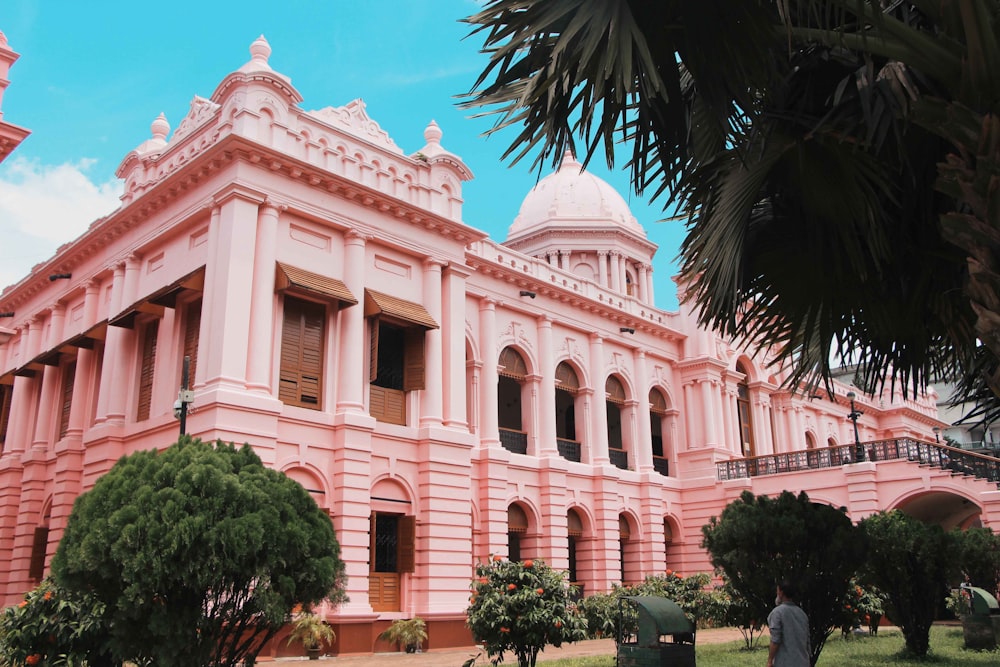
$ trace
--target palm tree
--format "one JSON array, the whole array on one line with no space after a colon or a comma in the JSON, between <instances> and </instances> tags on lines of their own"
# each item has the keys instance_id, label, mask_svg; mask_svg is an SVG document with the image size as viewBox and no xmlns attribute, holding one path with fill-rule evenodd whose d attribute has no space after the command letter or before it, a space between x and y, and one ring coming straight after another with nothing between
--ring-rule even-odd
<instances>
[{"instance_id":1,"label":"palm tree","mask_svg":"<svg viewBox=\"0 0 1000 667\"><path fill-rule=\"evenodd\" d=\"M963 376L966 396L981 399L987 416L1000 405L1000 202L994 185L998 174L1000 62L998 0L722 0L645 2L641 0L494 0L469 19L491 59L465 104L498 115L497 127L523 125L507 154L516 161L538 149L536 164L555 158L577 138L585 142L585 163L602 147L610 165L616 139L632 145L631 177L637 192L650 187L685 216L689 231L682 247L682 273L702 323L776 351L790 369L789 382L829 380L831 350L859 364L865 390L874 391L891 382L913 390L942 377Z\"/></svg>"}]
</instances>

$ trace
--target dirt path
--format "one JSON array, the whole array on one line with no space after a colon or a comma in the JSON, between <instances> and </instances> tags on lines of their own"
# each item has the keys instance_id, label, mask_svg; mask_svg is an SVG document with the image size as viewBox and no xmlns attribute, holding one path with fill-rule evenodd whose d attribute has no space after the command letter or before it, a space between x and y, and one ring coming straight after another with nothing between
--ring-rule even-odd
<instances>
[{"instance_id":1,"label":"dirt path","mask_svg":"<svg viewBox=\"0 0 1000 667\"><path fill-rule=\"evenodd\" d=\"M436 650L418 654L392 653L380 653L372 655L333 657L308 662L309 667L460 667L465 660L478 652L475 646L463 648ZM569 657L611 655L615 655L615 642L610 639L601 639L568 644L560 648L548 647L539 657L539 662ZM697 644L723 643L742 639L742 635L734 628L699 630L696 639ZM275 660L275 664L301 661L305 658L284 658ZM488 664L485 653L481 659L482 664Z\"/></svg>"}]
</instances>

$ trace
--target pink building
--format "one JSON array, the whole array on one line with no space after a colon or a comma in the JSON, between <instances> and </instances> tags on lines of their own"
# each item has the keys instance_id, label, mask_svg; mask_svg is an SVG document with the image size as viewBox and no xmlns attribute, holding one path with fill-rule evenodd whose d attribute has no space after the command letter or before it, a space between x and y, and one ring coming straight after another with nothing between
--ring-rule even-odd
<instances>
[{"instance_id":1,"label":"pink building","mask_svg":"<svg viewBox=\"0 0 1000 667\"><path fill-rule=\"evenodd\" d=\"M9 70L19 57L9 46L5 35L0 31L0 162L4 161L17 146L31 133L25 129L9 123L3 120L2 105L2 100L5 89L9 83L8 76Z\"/></svg>"},{"instance_id":2,"label":"pink building","mask_svg":"<svg viewBox=\"0 0 1000 667\"><path fill-rule=\"evenodd\" d=\"M10 605L45 574L75 498L127 452L171 444L179 431L173 412L185 355L191 359L194 399L187 430L203 438L252 443L265 462L302 483L333 519L347 566L350 602L329 613L341 653L373 651L376 635L392 619L417 615L427 620L432 648L468 641L464 615L473 563L492 554L543 558L591 593L669 569L686 573L711 570L699 543L701 526L744 490L763 493L806 490L816 501L846 506L854 519L894 506L948 526L1000 525L995 461L958 476L955 452L934 446L935 396L908 401L897 395L858 398L860 457L843 384L831 398L799 395L781 387L781 375L734 343L697 327L691 311L665 312L654 306L651 260L656 250L620 195L565 155L562 166L528 193L504 244L494 242L462 218L462 182L473 177L469 166L442 146L442 130L431 120L417 150L404 151L367 115L362 101L307 112L289 79L269 67L269 44L261 37L250 47L251 60L224 78L209 98L197 97L173 133L162 115L117 172L126 184L121 206L0 295L0 443L0 596Z\"/></svg>"}]
</instances>

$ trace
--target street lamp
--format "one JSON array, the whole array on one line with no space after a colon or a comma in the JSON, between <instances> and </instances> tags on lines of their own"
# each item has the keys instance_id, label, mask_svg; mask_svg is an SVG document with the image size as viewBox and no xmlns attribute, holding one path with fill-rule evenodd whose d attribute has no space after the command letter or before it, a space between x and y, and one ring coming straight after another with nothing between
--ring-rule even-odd
<instances>
[{"instance_id":1,"label":"street lamp","mask_svg":"<svg viewBox=\"0 0 1000 667\"><path fill-rule=\"evenodd\" d=\"M845 395L849 399L851 411L846 417L853 422L855 445L855 462L865 461L865 452L860 441L857 423L858 418L865 413L855 407L855 402L856 394L852 391Z\"/></svg>"},{"instance_id":2,"label":"street lamp","mask_svg":"<svg viewBox=\"0 0 1000 667\"><path fill-rule=\"evenodd\" d=\"M935 439L937 444L940 444L940 431L941 431L940 427L935 426L935 427L932 428L933 433L934 431Z\"/></svg>"}]
</instances>

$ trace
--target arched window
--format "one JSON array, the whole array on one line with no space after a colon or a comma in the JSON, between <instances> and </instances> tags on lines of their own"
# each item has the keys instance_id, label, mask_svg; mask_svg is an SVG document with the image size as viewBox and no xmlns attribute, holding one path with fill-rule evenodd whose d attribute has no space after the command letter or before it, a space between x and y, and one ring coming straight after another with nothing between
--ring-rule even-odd
<instances>
[{"instance_id":1,"label":"arched window","mask_svg":"<svg viewBox=\"0 0 1000 667\"><path fill-rule=\"evenodd\" d=\"M665 570L669 571L675 569L673 566L673 562L674 532L669 519L665 518L663 520L664 538Z\"/></svg>"},{"instance_id":2,"label":"arched window","mask_svg":"<svg viewBox=\"0 0 1000 667\"><path fill-rule=\"evenodd\" d=\"M371 489L372 507L369 531L370 542L369 573L369 601L374 611L401 611L405 574L415 572L416 542L415 520L407 493L399 484L384 478Z\"/></svg>"},{"instance_id":3,"label":"arched window","mask_svg":"<svg viewBox=\"0 0 1000 667\"><path fill-rule=\"evenodd\" d=\"M750 391L747 381L748 374L743 364L737 364L736 370L744 376L739 382L737 389L738 420L741 442L742 454L746 457L756 457L756 451L754 439L750 395Z\"/></svg>"},{"instance_id":4,"label":"arched window","mask_svg":"<svg viewBox=\"0 0 1000 667\"><path fill-rule=\"evenodd\" d=\"M817 443L814 435L807 431L805 435L806 446L807 450L806 455L806 463L809 468L813 468L817 466L820 459L816 449Z\"/></svg>"},{"instance_id":5,"label":"arched window","mask_svg":"<svg viewBox=\"0 0 1000 667\"><path fill-rule=\"evenodd\" d=\"M623 513L619 515L619 541L620 563L620 580L623 585L637 582L641 579L640 566L639 538L634 533L633 525L628 516Z\"/></svg>"},{"instance_id":6,"label":"arched window","mask_svg":"<svg viewBox=\"0 0 1000 667\"><path fill-rule=\"evenodd\" d=\"M514 348L508 346L503 349L499 357L498 382L498 421L500 440L503 447L514 453L526 454L528 437L523 427L523 411L525 384L527 369L524 359Z\"/></svg>"},{"instance_id":7,"label":"arched window","mask_svg":"<svg viewBox=\"0 0 1000 667\"><path fill-rule=\"evenodd\" d=\"M32 548L29 563L29 579L35 583L39 583L44 577L49 540L51 512L51 505L49 500L46 504L41 522L34 528Z\"/></svg>"},{"instance_id":8,"label":"arched window","mask_svg":"<svg viewBox=\"0 0 1000 667\"><path fill-rule=\"evenodd\" d=\"M666 429L667 405L666 399L662 392L653 388L649 393L651 446L653 458L653 468L663 476L669 476L669 458L664 433Z\"/></svg>"},{"instance_id":9,"label":"arched window","mask_svg":"<svg viewBox=\"0 0 1000 667\"><path fill-rule=\"evenodd\" d=\"M623 438L623 423L622 412L626 397L625 390L621 382L614 376L609 376L606 381L606 388L607 436L608 437L609 455L612 464L622 469L628 469L628 460Z\"/></svg>"},{"instance_id":10,"label":"arched window","mask_svg":"<svg viewBox=\"0 0 1000 667\"><path fill-rule=\"evenodd\" d=\"M634 296L634 286L632 277L630 273L626 273L625 279L626 287L626 294L629 296Z\"/></svg>"},{"instance_id":11,"label":"arched window","mask_svg":"<svg viewBox=\"0 0 1000 667\"><path fill-rule=\"evenodd\" d=\"M584 587L580 580L579 561L579 544L583 537L584 526L579 513L574 509L569 509L567 513L568 557L568 579L571 585L579 588L579 595L582 596Z\"/></svg>"},{"instance_id":12,"label":"arched window","mask_svg":"<svg viewBox=\"0 0 1000 667\"><path fill-rule=\"evenodd\" d=\"M515 503L508 506L508 557L510 561L515 562L522 560L522 543L527 532L528 528L528 520L527 515L523 508Z\"/></svg>"},{"instance_id":13,"label":"arched window","mask_svg":"<svg viewBox=\"0 0 1000 667\"><path fill-rule=\"evenodd\" d=\"M566 459L577 462L581 460L581 450L580 443L577 438L576 415L576 401L579 390L579 381L573 368L567 362L561 362L556 368L556 428L557 446L561 455Z\"/></svg>"}]
</instances>

